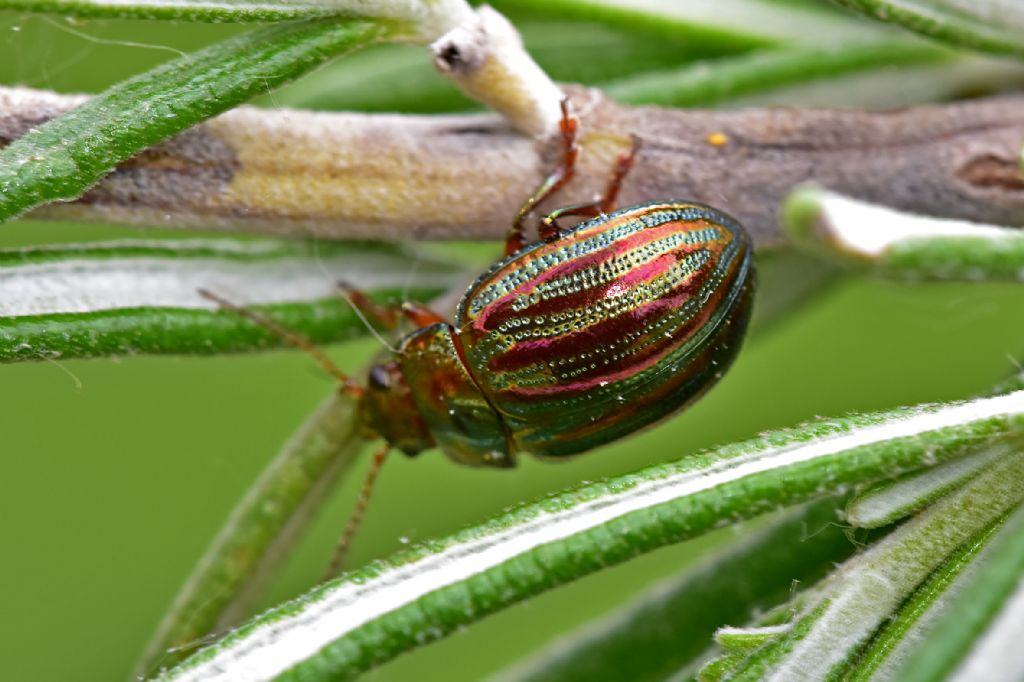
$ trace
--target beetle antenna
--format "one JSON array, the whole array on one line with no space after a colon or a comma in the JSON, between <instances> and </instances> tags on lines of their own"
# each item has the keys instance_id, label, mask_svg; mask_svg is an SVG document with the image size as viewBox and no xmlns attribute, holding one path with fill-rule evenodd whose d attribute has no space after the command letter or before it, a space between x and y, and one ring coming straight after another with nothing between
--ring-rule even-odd
<instances>
[{"instance_id":1,"label":"beetle antenna","mask_svg":"<svg viewBox=\"0 0 1024 682\"><path fill-rule=\"evenodd\" d=\"M391 352L396 352L399 350L391 344L371 323L359 306L355 305L349 296L345 295L345 299L360 320L369 332L374 337ZM328 278L333 278L333 276L326 266L320 252L320 244L319 240L314 240L313 247L317 265L321 272ZM346 294L346 286L341 286L342 282L335 280L336 288L341 289L342 293Z\"/></svg>"},{"instance_id":2,"label":"beetle antenna","mask_svg":"<svg viewBox=\"0 0 1024 682\"><path fill-rule=\"evenodd\" d=\"M336 288L342 293L343 297L353 311L373 337L374 337L387 349L393 353L398 353L400 349L390 342L383 336L371 322L366 313L363 306L359 305L352 295L354 290L346 283L342 281L336 281Z\"/></svg>"},{"instance_id":3,"label":"beetle antenna","mask_svg":"<svg viewBox=\"0 0 1024 682\"><path fill-rule=\"evenodd\" d=\"M343 392L357 397L363 394L363 388L339 368L334 363L325 353L306 337L299 333L287 328L271 318L248 308L234 303L206 289L201 288L196 291L200 296L216 303L223 309L229 311L262 327L280 338L293 347L307 353L326 371L337 379L341 383Z\"/></svg>"},{"instance_id":4,"label":"beetle antenna","mask_svg":"<svg viewBox=\"0 0 1024 682\"><path fill-rule=\"evenodd\" d=\"M330 562L324 576L324 580L332 579L339 575L356 534L363 521L377 478L391 448L389 443L385 443L375 452L354 509L349 517L345 527L332 555Z\"/></svg>"}]
</instances>

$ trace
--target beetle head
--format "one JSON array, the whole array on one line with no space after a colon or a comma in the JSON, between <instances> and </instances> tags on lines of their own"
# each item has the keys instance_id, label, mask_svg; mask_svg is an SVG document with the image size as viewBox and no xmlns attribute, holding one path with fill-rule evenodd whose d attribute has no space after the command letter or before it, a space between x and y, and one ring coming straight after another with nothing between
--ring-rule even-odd
<instances>
[{"instance_id":1,"label":"beetle head","mask_svg":"<svg viewBox=\"0 0 1024 682\"><path fill-rule=\"evenodd\" d=\"M366 389L359 403L360 422L375 436L379 435L395 448L410 456L412 456L435 445L413 401L409 388L396 363L377 364L370 369Z\"/></svg>"}]
</instances>

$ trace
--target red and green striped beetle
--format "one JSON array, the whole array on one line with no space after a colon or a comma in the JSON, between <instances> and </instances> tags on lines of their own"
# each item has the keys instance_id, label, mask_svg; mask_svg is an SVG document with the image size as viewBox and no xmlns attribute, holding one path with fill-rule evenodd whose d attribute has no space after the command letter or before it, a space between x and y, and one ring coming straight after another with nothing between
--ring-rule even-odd
<instances>
[{"instance_id":1,"label":"red and green striped beetle","mask_svg":"<svg viewBox=\"0 0 1024 682\"><path fill-rule=\"evenodd\" d=\"M507 239L506 256L470 286L458 305L454 326L425 308L409 303L401 310L418 328L404 338L391 359L372 368L365 388L343 374L304 339L247 310L235 309L309 351L342 381L342 390L358 398L358 415L368 435L384 438L332 563L332 574L339 566L363 514L373 483L387 452L394 447L411 456L435 446L460 464L511 467L521 451L549 459L574 455L640 430L693 402L721 377L737 351L749 319L754 282L751 239L737 221L709 206L686 202L652 202L612 212L616 194L637 150L621 157L605 193L594 202L560 209L541 219L541 241L525 245L523 225L528 212L572 178L577 152L575 137L577 122L563 102L564 161L521 209ZM358 291L346 291L354 307L388 327L396 325L399 311L376 306ZM564 232L555 220L568 214L592 217ZM226 307L235 307L207 292Z\"/></svg>"},{"instance_id":2,"label":"red and green striped beetle","mask_svg":"<svg viewBox=\"0 0 1024 682\"><path fill-rule=\"evenodd\" d=\"M563 101L561 128L564 149L562 163L524 204L508 234L505 257L470 286L458 305L454 325L415 307L407 312L422 327L405 338L391 362L373 368L361 405L364 423L395 447L410 455L436 446L461 464L512 467L518 452L554 458L581 453L645 427L692 402L713 385L733 359L748 322L754 281L750 238L736 220L710 207L687 202L653 202L611 212L619 189L634 160L638 144L620 158L606 190L596 201L560 209L541 219L539 243L526 245L523 226L528 213L572 178L578 153L576 138L577 120ZM564 232L555 221L566 214L592 218ZM351 300L368 310L364 296Z\"/></svg>"},{"instance_id":3,"label":"red and green striped beetle","mask_svg":"<svg viewBox=\"0 0 1024 682\"><path fill-rule=\"evenodd\" d=\"M389 442L411 455L436 445L460 464L512 467L518 452L553 458L577 454L645 427L695 400L719 378L736 353L749 315L752 285L749 237L735 221L708 206L678 202L655 202L632 207L584 222L553 241L534 244L500 261L470 287L458 306L454 324L436 323L413 332L403 340L394 360L374 370L363 402L367 421Z\"/></svg>"}]
</instances>

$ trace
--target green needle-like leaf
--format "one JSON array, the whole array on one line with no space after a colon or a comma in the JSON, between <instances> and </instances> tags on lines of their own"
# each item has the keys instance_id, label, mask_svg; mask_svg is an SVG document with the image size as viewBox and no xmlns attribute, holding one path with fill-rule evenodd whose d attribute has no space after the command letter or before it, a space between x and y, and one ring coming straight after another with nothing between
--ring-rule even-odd
<instances>
[{"instance_id":1,"label":"green needle-like leaf","mask_svg":"<svg viewBox=\"0 0 1024 682\"><path fill-rule=\"evenodd\" d=\"M874 634L922 583L964 544L970 542L1024 499L1024 455L1013 453L958 490L934 504L863 553L849 560L829 579L816 600L810 604L788 633L753 654L734 676L735 681L752 682L767 679L833 679L849 666Z\"/></svg>"},{"instance_id":2,"label":"green needle-like leaf","mask_svg":"<svg viewBox=\"0 0 1024 682\"><path fill-rule=\"evenodd\" d=\"M258 310L320 345L366 334L367 327L337 290L336 281L344 280L383 301L407 297L425 301L463 280L456 267L391 247L362 244L339 245L269 240L240 241L221 239L213 240L130 240L50 247L0 250L0 362L52 358L90 357L142 353L207 354L279 347L285 342L277 335L198 295L203 288L231 301Z\"/></svg>"},{"instance_id":3,"label":"green needle-like leaf","mask_svg":"<svg viewBox=\"0 0 1024 682\"><path fill-rule=\"evenodd\" d=\"M962 590L965 582L976 574L986 558L985 550L990 541L1005 519L1001 518L955 553L940 567L929 578L899 610L886 626L875 637L848 673L847 682L863 682L889 680L899 680L895 673L901 662L906 660L907 653L929 636L936 620L952 598Z\"/></svg>"},{"instance_id":4,"label":"green needle-like leaf","mask_svg":"<svg viewBox=\"0 0 1024 682\"><path fill-rule=\"evenodd\" d=\"M945 679L977 642L979 637L999 637L1001 633L991 631L1002 609L1009 605L1011 596L1020 589L1021 577L1024 573L1024 509L1018 509L993 539L984 564L976 572L971 581L952 601L928 638L921 641L917 649L908 656L895 677L902 682L928 682ZM1009 671L1008 661L988 660L989 671ZM998 624L1012 630L1017 623ZM1020 653L1018 648L1012 653L1019 662ZM1013 639L1019 647L1019 637Z\"/></svg>"},{"instance_id":5,"label":"green needle-like leaf","mask_svg":"<svg viewBox=\"0 0 1024 682\"><path fill-rule=\"evenodd\" d=\"M943 41L955 46L1003 55L1024 56L1024 43L1021 39L1021 32L1024 28L1024 12L1013 3L978 0L967 2L951 0L832 0L837 4L853 9L880 21L897 24L911 30Z\"/></svg>"},{"instance_id":6,"label":"green needle-like leaf","mask_svg":"<svg viewBox=\"0 0 1024 682\"><path fill-rule=\"evenodd\" d=\"M137 667L137 674L146 676L180 661L201 645L210 634L227 628L245 616L251 601L285 556L338 478L347 469L363 443L351 398L337 394L319 409L272 462L238 505L181 590Z\"/></svg>"},{"instance_id":7,"label":"green needle-like leaf","mask_svg":"<svg viewBox=\"0 0 1024 682\"><path fill-rule=\"evenodd\" d=\"M607 84L605 88L610 95L624 102L668 106L708 106L741 96L843 75L897 67L949 62L954 56L951 52L917 41L886 40L861 43L845 43L840 45L765 51L707 61L674 70L643 73Z\"/></svg>"},{"instance_id":8,"label":"green needle-like leaf","mask_svg":"<svg viewBox=\"0 0 1024 682\"><path fill-rule=\"evenodd\" d=\"M47 13L82 18L117 18L204 22L269 22L317 18L335 14L335 10L327 3L322 2L297 0L293 2L286 0L233 0L229 2L214 0L133 0L129 3L105 0L0 0L0 10L10 10L26 13Z\"/></svg>"},{"instance_id":9,"label":"green needle-like leaf","mask_svg":"<svg viewBox=\"0 0 1024 682\"><path fill-rule=\"evenodd\" d=\"M73 110L34 129L0 151L0 221L8 220L45 202L74 199L121 162L153 144L243 102L257 94L296 77L337 54L370 43L385 32L380 24L363 21L318 20L270 27L221 42L186 57L179 58L117 85Z\"/></svg>"},{"instance_id":10,"label":"green needle-like leaf","mask_svg":"<svg viewBox=\"0 0 1024 682\"><path fill-rule=\"evenodd\" d=\"M979 453L952 461L925 471L908 475L900 479L879 485L855 497L847 508L846 520L854 526L864 528L876 528L893 523L921 509L959 487L993 463L1012 453L1014 448L1013 444L998 444Z\"/></svg>"},{"instance_id":11,"label":"green needle-like leaf","mask_svg":"<svg viewBox=\"0 0 1024 682\"><path fill-rule=\"evenodd\" d=\"M423 112L439 112L461 110L476 106L451 81L440 75L421 50L408 45L380 45L336 61L296 83L283 88L266 100L268 104L335 110ZM556 81L598 83L652 69L669 69L699 58L718 55L722 50L702 51L702 46L652 40L648 37L593 24L547 21L518 25L530 55Z\"/></svg>"},{"instance_id":12,"label":"green needle-like leaf","mask_svg":"<svg viewBox=\"0 0 1024 682\"><path fill-rule=\"evenodd\" d=\"M722 548L678 576L653 587L624 608L595 623L588 624L581 632L556 641L548 648L499 678L500 682L585 681L598 679L637 680L666 680L706 650L712 634L722 623L747 621L756 612L789 598L794 582L811 584L857 548L837 522L837 500L827 499L808 507L783 513L764 526Z\"/></svg>"},{"instance_id":13,"label":"green needle-like leaf","mask_svg":"<svg viewBox=\"0 0 1024 682\"><path fill-rule=\"evenodd\" d=\"M715 2L678 2L674 0L659 0L637 4L628 0L496 0L493 4L500 10L514 17L517 12L529 12L549 18L553 17L601 23L618 30L647 35L654 39L670 41L712 54L725 54L768 46L826 45L838 40L866 39L886 34L865 22L852 21L841 13L814 0L788 0L781 2L770 0L730 0L726 12Z\"/></svg>"}]
</instances>

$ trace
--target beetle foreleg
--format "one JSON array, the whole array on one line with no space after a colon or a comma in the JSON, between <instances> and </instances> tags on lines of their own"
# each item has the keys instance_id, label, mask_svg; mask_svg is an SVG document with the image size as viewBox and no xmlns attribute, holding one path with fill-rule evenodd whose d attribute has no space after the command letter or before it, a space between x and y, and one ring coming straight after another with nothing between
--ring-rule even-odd
<instances>
[{"instance_id":1,"label":"beetle foreleg","mask_svg":"<svg viewBox=\"0 0 1024 682\"><path fill-rule=\"evenodd\" d=\"M385 443L375 452L354 509L348 520L330 561L329 565L324 575L324 581L333 578L340 573L349 550L363 519L378 476L382 467L391 448L390 444Z\"/></svg>"},{"instance_id":2,"label":"beetle foreleg","mask_svg":"<svg viewBox=\"0 0 1024 682\"><path fill-rule=\"evenodd\" d=\"M439 323L446 324L449 322L442 316L426 306L415 302L408 301L402 304L401 311L405 317L413 323L418 328L424 328Z\"/></svg>"},{"instance_id":3,"label":"beetle foreleg","mask_svg":"<svg viewBox=\"0 0 1024 682\"><path fill-rule=\"evenodd\" d=\"M553 211L541 218L538 228L541 239L546 242L551 242L559 238L564 230L557 223L557 219L569 216L577 216L585 219L594 217L614 211L618 195L625 177L632 168L639 148L639 139L633 136L630 149L619 156L608 183L602 193L594 201L576 204L560 208Z\"/></svg>"},{"instance_id":4,"label":"beetle foreleg","mask_svg":"<svg viewBox=\"0 0 1024 682\"><path fill-rule=\"evenodd\" d=\"M392 305L382 305L375 302L366 295L363 291L356 288L344 281L338 281L336 285L349 304L367 319L377 323L386 330L392 330L397 327L399 320L400 307Z\"/></svg>"}]
</instances>

